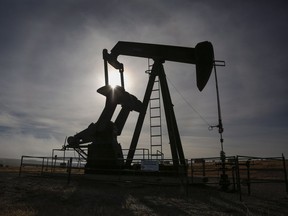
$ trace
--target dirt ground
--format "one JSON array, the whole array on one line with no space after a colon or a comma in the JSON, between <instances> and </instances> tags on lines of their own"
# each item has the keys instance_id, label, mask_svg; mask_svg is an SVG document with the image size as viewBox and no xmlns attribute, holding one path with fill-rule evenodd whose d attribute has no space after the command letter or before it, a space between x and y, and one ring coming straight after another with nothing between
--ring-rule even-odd
<instances>
[{"instance_id":1,"label":"dirt ground","mask_svg":"<svg viewBox=\"0 0 288 216\"><path fill-rule=\"evenodd\" d=\"M67 184L67 178L63 176L54 177L48 176L23 175L19 177L17 172L0 172L0 215L11 216L57 215L61 216L68 215L149 215L227 215L288 215L288 201L287 196L264 197L243 195L241 202L239 199L239 194L220 191L217 187L211 187L200 185L184 185L166 182L159 178L152 182L144 178L139 181L108 177L105 176L88 178L83 175L79 176L72 176L70 184Z\"/></svg>"}]
</instances>

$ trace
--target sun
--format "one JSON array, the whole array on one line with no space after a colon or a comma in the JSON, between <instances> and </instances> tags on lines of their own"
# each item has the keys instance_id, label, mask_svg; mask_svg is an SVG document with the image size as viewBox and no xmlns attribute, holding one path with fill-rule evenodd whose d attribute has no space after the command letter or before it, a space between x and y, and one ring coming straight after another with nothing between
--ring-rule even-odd
<instances>
[{"instance_id":1,"label":"sun","mask_svg":"<svg viewBox=\"0 0 288 216\"><path fill-rule=\"evenodd\" d=\"M116 70L110 70L108 74L108 82L110 86L114 88L118 85L118 86L122 86L121 85L120 73Z\"/></svg>"},{"instance_id":2,"label":"sun","mask_svg":"<svg viewBox=\"0 0 288 216\"><path fill-rule=\"evenodd\" d=\"M114 88L118 85L119 86L121 86L121 79L120 72L117 70L110 70L108 73L108 82L111 87ZM125 89L128 88L128 89L131 88L131 83L133 83L129 80L131 80L131 76L129 76L129 72L128 71L124 71L123 73L124 79L124 85Z\"/></svg>"}]
</instances>

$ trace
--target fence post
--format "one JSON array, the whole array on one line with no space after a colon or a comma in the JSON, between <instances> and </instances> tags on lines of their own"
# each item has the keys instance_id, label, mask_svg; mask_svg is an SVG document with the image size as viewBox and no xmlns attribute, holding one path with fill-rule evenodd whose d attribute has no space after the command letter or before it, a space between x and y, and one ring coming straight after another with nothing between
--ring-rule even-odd
<instances>
[{"instance_id":1,"label":"fence post","mask_svg":"<svg viewBox=\"0 0 288 216\"><path fill-rule=\"evenodd\" d=\"M234 193L236 190L235 183L235 179L236 165L236 160L235 156L233 156L234 158L232 164L232 169L231 167L232 174L233 188Z\"/></svg>"},{"instance_id":2,"label":"fence post","mask_svg":"<svg viewBox=\"0 0 288 216\"><path fill-rule=\"evenodd\" d=\"M68 171L68 177L67 184L70 184L71 171L72 163L72 158L71 156L69 160Z\"/></svg>"},{"instance_id":3,"label":"fence post","mask_svg":"<svg viewBox=\"0 0 288 216\"><path fill-rule=\"evenodd\" d=\"M45 171L48 172L49 164L48 166L49 157L47 157L46 160L46 166Z\"/></svg>"},{"instance_id":4,"label":"fence post","mask_svg":"<svg viewBox=\"0 0 288 216\"><path fill-rule=\"evenodd\" d=\"M23 158L24 156L21 157L21 162L19 170L19 178L21 176L22 170Z\"/></svg>"},{"instance_id":5,"label":"fence post","mask_svg":"<svg viewBox=\"0 0 288 216\"><path fill-rule=\"evenodd\" d=\"M202 159L202 170L203 168L202 172L204 172L202 174L204 178L206 175L205 161L205 159Z\"/></svg>"},{"instance_id":6,"label":"fence post","mask_svg":"<svg viewBox=\"0 0 288 216\"><path fill-rule=\"evenodd\" d=\"M233 191L235 192L236 191L235 182L235 166L236 165L232 166L231 171L232 171L232 175L233 187Z\"/></svg>"},{"instance_id":7,"label":"fence post","mask_svg":"<svg viewBox=\"0 0 288 216\"><path fill-rule=\"evenodd\" d=\"M284 171L285 178L284 176L285 180L286 190L286 194L288 194L288 186L287 173L286 166L286 162L283 152L282 154L282 158Z\"/></svg>"},{"instance_id":8,"label":"fence post","mask_svg":"<svg viewBox=\"0 0 288 216\"><path fill-rule=\"evenodd\" d=\"M236 172L237 186L239 194L239 198L241 202L242 200L242 194L241 187L240 174L239 161L238 154L236 157L235 163L236 167L234 168L236 168Z\"/></svg>"},{"instance_id":9,"label":"fence post","mask_svg":"<svg viewBox=\"0 0 288 216\"><path fill-rule=\"evenodd\" d=\"M43 175L44 165L44 158L43 156L42 161L41 173L41 177Z\"/></svg>"},{"instance_id":10,"label":"fence post","mask_svg":"<svg viewBox=\"0 0 288 216\"><path fill-rule=\"evenodd\" d=\"M246 163L247 169L247 180L248 194L250 197L251 193L251 186L250 182L251 184L250 179L250 159L248 159Z\"/></svg>"},{"instance_id":11,"label":"fence post","mask_svg":"<svg viewBox=\"0 0 288 216\"><path fill-rule=\"evenodd\" d=\"M194 183L193 174L193 162L191 158L191 182Z\"/></svg>"},{"instance_id":12,"label":"fence post","mask_svg":"<svg viewBox=\"0 0 288 216\"><path fill-rule=\"evenodd\" d=\"M55 172L55 168L57 160L57 156L56 154L53 158L52 156L51 169L51 173Z\"/></svg>"}]
</instances>

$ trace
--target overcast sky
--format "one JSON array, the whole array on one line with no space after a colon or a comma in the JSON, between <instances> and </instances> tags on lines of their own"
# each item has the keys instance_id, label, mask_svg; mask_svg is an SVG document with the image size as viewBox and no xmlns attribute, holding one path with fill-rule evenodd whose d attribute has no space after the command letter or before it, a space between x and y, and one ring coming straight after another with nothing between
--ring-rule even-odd
<instances>
[{"instance_id":1,"label":"overcast sky","mask_svg":"<svg viewBox=\"0 0 288 216\"><path fill-rule=\"evenodd\" d=\"M18 158L23 154L27 155L50 156L52 148L59 148L63 145L66 136L70 136L84 129L92 122L96 122L105 105L105 98L95 91L104 85L104 78L102 54L103 49L111 50L118 41L128 41L193 47L201 41L209 41L214 45L215 59L226 61L226 67L217 67L224 131L224 148L226 155L279 156L283 153L288 158L288 126L287 73L288 45L287 41L288 5L286 1L245 1L141 0L107 0L103 1L67 0L56 1L20 0L0 0L0 148L0 157ZM164 66L170 85L170 89L186 158L218 156L220 151L219 135L217 130L209 131L208 126L217 124L217 110L214 75L211 77L205 89L201 92L197 91L195 66L172 62L166 62ZM142 101L148 78L147 71L147 59L120 56L118 60L124 63L126 90ZM124 149L129 147L137 116L137 112L132 112L121 136L118 140ZM149 148L149 136L148 129L149 121L146 120L138 147ZM165 128L163 143L165 155L169 159L170 148ZM110 67L110 73L117 73Z\"/></svg>"}]
</instances>

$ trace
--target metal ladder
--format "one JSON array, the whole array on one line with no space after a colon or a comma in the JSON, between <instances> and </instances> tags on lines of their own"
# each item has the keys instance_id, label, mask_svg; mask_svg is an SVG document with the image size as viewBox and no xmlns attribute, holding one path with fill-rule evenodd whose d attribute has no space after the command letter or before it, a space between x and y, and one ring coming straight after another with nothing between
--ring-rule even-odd
<instances>
[{"instance_id":1,"label":"metal ladder","mask_svg":"<svg viewBox=\"0 0 288 216\"><path fill-rule=\"evenodd\" d=\"M155 160L163 159L164 156L162 152L162 130L161 109L161 92L159 79L160 78L156 77L152 91L150 99L149 107L150 121L150 153L151 159L157 159ZM150 73L152 65L150 63L148 58L148 71L145 71L149 73Z\"/></svg>"}]
</instances>

